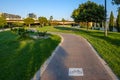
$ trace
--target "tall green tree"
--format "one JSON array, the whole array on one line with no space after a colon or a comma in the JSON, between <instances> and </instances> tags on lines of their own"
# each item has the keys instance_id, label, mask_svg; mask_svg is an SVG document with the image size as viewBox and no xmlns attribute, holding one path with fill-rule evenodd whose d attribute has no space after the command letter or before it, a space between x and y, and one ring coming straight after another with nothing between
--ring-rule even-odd
<instances>
[{"instance_id":1,"label":"tall green tree","mask_svg":"<svg viewBox=\"0 0 120 80\"><path fill-rule=\"evenodd\" d=\"M114 23L114 16L112 11L111 11L109 23L109 30L112 31L113 31Z\"/></svg>"},{"instance_id":2,"label":"tall green tree","mask_svg":"<svg viewBox=\"0 0 120 80\"><path fill-rule=\"evenodd\" d=\"M5 18L1 16L0 19L0 28L3 28L7 23Z\"/></svg>"},{"instance_id":3,"label":"tall green tree","mask_svg":"<svg viewBox=\"0 0 120 80\"><path fill-rule=\"evenodd\" d=\"M71 16L74 20L76 22L87 22L85 23L92 22L100 22L104 20L105 18L105 13L104 6L102 5L100 5L90 1L85 2L87 3L80 4L78 8L74 10ZM88 25L87 28L88 30Z\"/></svg>"},{"instance_id":4,"label":"tall green tree","mask_svg":"<svg viewBox=\"0 0 120 80\"><path fill-rule=\"evenodd\" d=\"M48 22L47 18L45 17L39 17L38 19L41 26L41 27L45 26Z\"/></svg>"},{"instance_id":5,"label":"tall green tree","mask_svg":"<svg viewBox=\"0 0 120 80\"><path fill-rule=\"evenodd\" d=\"M116 21L116 24L118 32L120 32L120 11L119 9Z\"/></svg>"},{"instance_id":6,"label":"tall green tree","mask_svg":"<svg viewBox=\"0 0 120 80\"><path fill-rule=\"evenodd\" d=\"M29 17L24 19L24 23L29 26L30 29L31 24L32 24L36 21L32 18Z\"/></svg>"}]
</instances>

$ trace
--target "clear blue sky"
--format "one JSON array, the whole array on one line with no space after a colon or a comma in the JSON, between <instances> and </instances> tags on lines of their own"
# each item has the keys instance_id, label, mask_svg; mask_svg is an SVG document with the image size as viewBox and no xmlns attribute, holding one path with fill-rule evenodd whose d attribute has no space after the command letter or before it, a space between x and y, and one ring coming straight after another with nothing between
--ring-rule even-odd
<instances>
[{"instance_id":1,"label":"clear blue sky","mask_svg":"<svg viewBox=\"0 0 120 80\"><path fill-rule=\"evenodd\" d=\"M78 5L87 1L89 0L1 0L0 3L0 12L4 12L13 14L17 14L24 18L25 17L26 17L28 13L34 13L38 16L36 17L43 16L44 16L48 18L48 20L51 15L52 15L54 19L61 20L63 18L65 18L67 20L72 20L70 16L71 16L73 10L78 7ZM108 11L107 15L109 16L109 15L112 10L116 18L117 12L117 6L113 6L111 3L111 0L107 0L107 11ZM99 4L105 5L104 4L104 0L90 0Z\"/></svg>"}]
</instances>

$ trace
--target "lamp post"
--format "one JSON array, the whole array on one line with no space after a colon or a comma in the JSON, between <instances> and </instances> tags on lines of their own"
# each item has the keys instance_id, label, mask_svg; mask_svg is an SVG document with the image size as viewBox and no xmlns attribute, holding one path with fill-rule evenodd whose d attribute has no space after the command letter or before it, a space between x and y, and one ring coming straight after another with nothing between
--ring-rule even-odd
<instances>
[{"instance_id":1,"label":"lamp post","mask_svg":"<svg viewBox=\"0 0 120 80\"><path fill-rule=\"evenodd\" d=\"M106 0L105 1L105 36L107 36L107 9L106 6L107 8Z\"/></svg>"}]
</instances>

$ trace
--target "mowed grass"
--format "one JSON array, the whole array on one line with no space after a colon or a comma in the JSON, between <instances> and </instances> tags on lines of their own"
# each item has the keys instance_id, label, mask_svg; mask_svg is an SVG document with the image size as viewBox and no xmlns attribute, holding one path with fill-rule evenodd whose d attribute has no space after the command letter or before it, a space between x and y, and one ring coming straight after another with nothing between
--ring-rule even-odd
<instances>
[{"instance_id":1,"label":"mowed grass","mask_svg":"<svg viewBox=\"0 0 120 80\"><path fill-rule=\"evenodd\" d=\"M107 63L111 68L116 75L120 78L120 33L113 32L109 32L108 35L108 37L104 37L104 32L95 30L91 30L87 31L84 29L80 29L65 27L58 27L46 26L48 27L39 28L40 31L44 31L57 32L62 32L76 34L81 36L88 40L93 46L99 54Z\"/></svg>"},{"instance_id":2,"label":"mowed grass","mask_svg":"<svg viewBox=\"0 0 120 80\"><path fill-rule=\"evenodd\" d=\"M4 31L6 32L0 32L0 80L30 80L46 59L50 56L52 52L56 47L60 41L61 40L59 36L53 35L51 35L51 37L47 39L41 39L35 40L31 39L19 40L17 36L9 31Z\"/></svg>"}]
</instances>

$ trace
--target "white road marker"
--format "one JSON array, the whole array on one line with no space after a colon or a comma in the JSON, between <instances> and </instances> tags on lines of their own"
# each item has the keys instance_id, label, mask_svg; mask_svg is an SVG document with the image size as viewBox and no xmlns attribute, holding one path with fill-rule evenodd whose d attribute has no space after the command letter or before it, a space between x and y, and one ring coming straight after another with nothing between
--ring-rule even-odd
<instances>
[{"instance_id":1,"label":"white road marker","mask_svg":"<svg viewBox=\"0 0 120 80\"><path fill-rule=\"evenodd\" d=\"M83 69L81 68L69 68L69 72L68 75L71 76L84 76L83 71Z\"/></svg>"}]
</instances>

